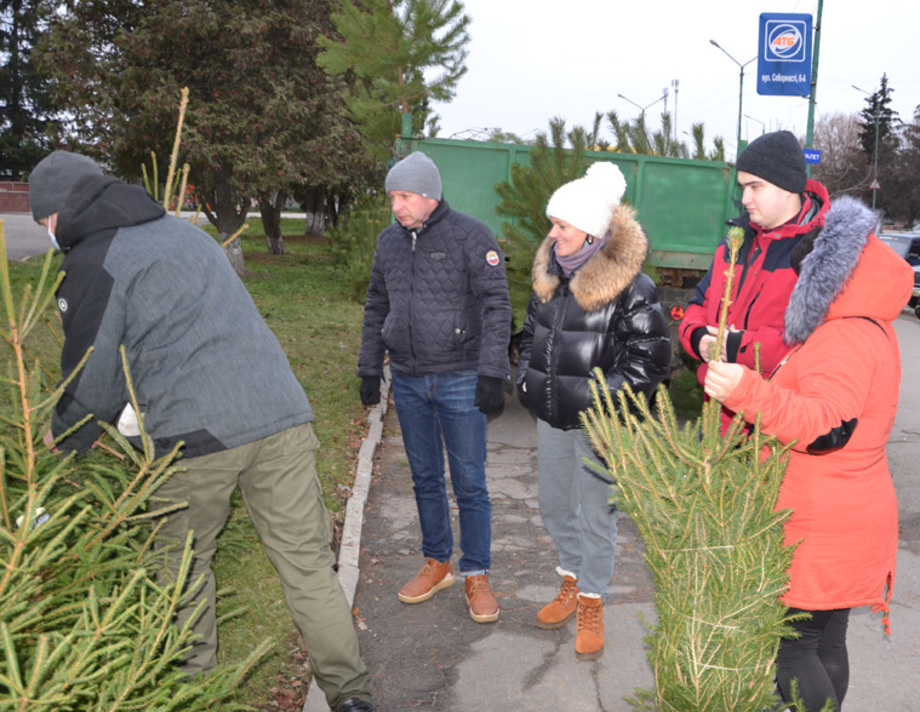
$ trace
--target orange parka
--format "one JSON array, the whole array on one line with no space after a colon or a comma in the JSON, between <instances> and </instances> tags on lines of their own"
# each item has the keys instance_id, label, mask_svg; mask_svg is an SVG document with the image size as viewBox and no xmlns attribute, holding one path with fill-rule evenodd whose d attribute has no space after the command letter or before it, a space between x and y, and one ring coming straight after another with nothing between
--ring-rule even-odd
<instances>
[{"instance_id":1,"label":"orange parka","mask_svg":"<svg viewBox=\"0 0 920 712\"><path fill-rule=\"evenodd\" d=\"M749 369L724 404L750 421L761 412L763 430L785 443L794 442L776 508L793 510L784 534L788 545L798 544L790 570L790 585L783 599L787 605L808 610L827 610L867 605L886 612L895 578L899 509L884 450L896 416L901 367L893 323L911 296L914 273L905 260L871 234L877 217L852 197L835 200L812 250L801 264L799 278L786 312L786 340L795 345L768 382Z\"/></svg>"}]
</instances>

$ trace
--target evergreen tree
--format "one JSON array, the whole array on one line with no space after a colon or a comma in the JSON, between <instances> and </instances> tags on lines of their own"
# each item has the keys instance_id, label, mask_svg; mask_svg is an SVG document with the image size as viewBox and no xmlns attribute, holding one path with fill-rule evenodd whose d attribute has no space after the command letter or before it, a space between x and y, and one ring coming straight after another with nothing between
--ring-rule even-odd
<instances>
[{"instance_id":1,"label":"evergreen tree","mask_svg":"<svg viewBox=\"0 0 920 712\"><path fill-rule=\"evenodd\" d=\"M496 213L515 220L503 222L502 231L508 246L507 251L509 257L508 280L527 291L535 252L549 231L549 222L545 213L546 205L553 192L562 185L583 176L588 164L587 151L589 133L582 127L576 127L567 133L564 119L555 116L550 122L550 136L539 132L530 151L530 164L511 163L510 180L498 184L494 187L500 199Z\"/></svg>"},{"instance_id":2,"label":"evergreen tree","mask_svg":"<svg viewBox=\"0 0 920 712\"><path fill-rule=\"evenodd\" d=\"M420 133L425 125L429 125L430 104L435 101L448 102L454 97L457 84L466 71L469 18L459 0L356 0L342 3L341 9L331 17L338 36L328 36L320 41L324 50L317 61L331 76L350 78L348 103L352 117L358 123L370 151L379 159L389 159L394 137L400 134L402 114L413 114L413 133Z\"/></svg>"},{"instance_id":3,"label":"evergreen tree","mask_svg":"<svg viewBox=\"0 0 920 712\"><path fill-rule=\"evenodd\" d=\"M785 466L785 447L762 434L756 422L748 437L738 416L725 436L721 431L719 402L708 401L699 420L680 426L665 388L657 392L657 411L653 413L643 398L626 389L614 401L598 371L594 405L582 418L595 450L603 456L618 504L637 525L646 546L645 556L656 585L655 602L657 617L647 641L656 684L654 691L639 691L632 706L650 712L700 712L704 711L761 712L775 705L774 665L780 639L789 634L787 610L779 597L786 588L793 549L784 545L783 523L790 513L774 511ZM721 324L716 352L720 351L726 325ZM742 235L729 233L737 251Z\"/></svg>"},{"instance_id":4,"label":"evergreen tree","mask_svg":"<svg viewBox=\"0 0 920 712\"><path fill-rule=\"evenodd\" d=\"M897 197L891 189L898 183L897 167L900 144L899 138L901 121L897 113L890 108L892 90L888 84L887 74L883 74L878 89L866 98L866 107L860 112L861 128L859 135L860 146L866 158L867 176L877 177L879 184L884 187L875 191L875 200L871 197L873 192L867 185L862 197L886 213L890 213L893 205L897 202Z\"/></svg>"},{"instance_id":5,"label":"evergreen tree","mask_svg":"<svg viewBox=\"0 0 920 712\"><path fill-rule=\"evenodd\" d=\"M887 73L882 75L879 88L865 99L867 106L860 111L861 123L861 129L859 133L859 139L863 152L870 158L874 156L876 145L876 130L878 135L878 142L879 150L883 151L883 146L890 143L896 138L897 130L900 120L897 112L890 108L893 90L888 85Z\"/></svg>"},{"instance_id":6,"label":"evergreen tree","mask_svg":"<svg viewBox=\"0 0 920 712\"><path fill-rule=\"evenodd\" d=\"M33 56L34 48L39 38L47 28L47 15L50 10L50 3L40 0L0 0L0 57L4 58L0 71L0 178L17 181L48 152L55 129L56 113L49 94L48 79L39 71Z\"/></svg>"},{"instance_id":7,"label":"evergreen tree","mask_svg":"<svg viewBox=\"0 0 920 712\"><path fill-rule=\"evenodd\" d=\"M887 180L891 182L891 189L886 192L889 197L885 204L889 211L909 228L920 222L920 106L915 108L912 122L903 126L901 147L897 156L895 169Z\"/></svg>"},{"instance_id":8,"label":"evergreen tree","mask_svg":"<svg viewBox=\"0 0 920 712\"><path fill-rule=\"evenodd\" d=\"M691 151L685 143L676 140L673 136L673 127L670 113L662 112L660 119L660 128L650 134L644 113L631 122L622 122L615 111L609 111L606 116L616 142L611 149L617 152L684 158L692 157L701 160L723 160L714 156L718 155L719 136L715 139L716 149L711 155L707 155L704 146L704 128L702 124L693 125L693 136L695 149Z\"/></svg>"}]
</instances>

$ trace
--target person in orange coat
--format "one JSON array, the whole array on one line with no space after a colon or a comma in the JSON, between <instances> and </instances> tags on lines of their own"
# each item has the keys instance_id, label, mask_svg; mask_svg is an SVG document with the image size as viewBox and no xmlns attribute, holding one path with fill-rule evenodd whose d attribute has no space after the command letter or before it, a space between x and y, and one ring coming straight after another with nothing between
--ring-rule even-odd
<instances>
[{"instance_id":1,"label":"person in orange coat","mask_svg":"<svg viewBox=\"0 0 920 712\"><path fill-rule=\"evenodd\" d=\"M797 678L805 712L818 712L829 697L839 711L848 687L849 668L845 638L849 609L867 605L884 612L885 632L889 632L888 608L895 579L899 509L884 450L896 416L901 368L893 323L911 296L914 275L909 265L871 233L878 217L854 198L844 197L834 201L822 232L804 243L791 262L800 275L785 313L785 339L793 348L767 381L744 365L712 361L704 383L705 392L752 423L760 413L762 430L787 444L794 441L776 508L793 510L784 530L787 545L797 545L790 569L789 588L782 598L792 613L810 612L811 616L792 624L801 637L781 640L777 660L777 682L784 701L789 702L791 682Z\"/></svg>"}]
</instances>

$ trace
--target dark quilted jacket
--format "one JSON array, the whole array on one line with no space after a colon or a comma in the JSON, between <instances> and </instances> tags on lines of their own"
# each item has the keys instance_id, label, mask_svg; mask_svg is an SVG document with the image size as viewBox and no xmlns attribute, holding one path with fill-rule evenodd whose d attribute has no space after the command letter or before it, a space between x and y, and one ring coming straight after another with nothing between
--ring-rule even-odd
<instances>
[{"instance_id":1,"label":"dark quilted jacket","mask_svg":"<svg viewBox=\"0 0 920 712\"><path fill-rule=\"evenodd\" d=\"M378 239L365 306L358 376L382 376L385 351L389 352L392 371L413 376L471 370L479 374L510 380L508 352L512 315L503 256L494 235L484 224L453 210L443 200L420 229L408 229L395 222L383 230Z\"/></svg>"},{"instance_id":2,"label":"dark quilted jacket","mask_svg":"<svg viewBox=\"0 0 920 712\"><path fill-rule=\"evenodd\" d=\"M580 413L592 405L590 385L594 368L599 367L605 375L608 389L615 393L627 382L635 392L651 395L668 374L671 354L668 325L659 305L655 284L641 270L648 248L647 239L631 208L622 205L613 214L608 242L569 278L565 277L555 260L552 240L548 238L537 251L533 277L534 291L525 322L517 380L522 398L540 419L557 428L568 430L580 427Z\"/></svg>"}]
</instances>

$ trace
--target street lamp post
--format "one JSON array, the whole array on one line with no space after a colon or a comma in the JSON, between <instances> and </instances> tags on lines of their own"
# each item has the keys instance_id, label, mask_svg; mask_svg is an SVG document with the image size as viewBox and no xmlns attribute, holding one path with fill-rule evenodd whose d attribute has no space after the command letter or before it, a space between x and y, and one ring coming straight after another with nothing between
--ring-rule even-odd
<instances>
[{"instance_id":1,"label":"street lamp post","mask_svg":"<svg viewBox=\"0 0 920 712\"><path fill-rule=\"evenodd\" d=\"M873 211L876 207L876 197L878 189L877 187L878 169L879 124L879 112L881 101L881 97L879 96L874 99L875 111L875 134L874 157L873 162L874 166L873 171L873 185L871 189L872 195L872 205ZM852 84L851 87L865 94L871 98L873 94Z\"/></svg>"},{"instance_id":2,"label":"street lamp post","mask_svg":"<svg viewBox=\"0 0 920 712\"><path fill-rule=\"evenodd\" d=\"M646 110L655 104L667 98L667 89L664 89L663 95L654 101L644 107L621 94L618 94L618 97L632 104L640 109L640 123L645 138L646 144L650 143L648 134L644 120Z\"/></svg>"},{"instance_id":3,"label":"street lamp post","mask_svg":"<svg viewBox=\"0 0 920 712\"><path fill-rule=\"evenodd\" d=\"M752 120L758 123L762 126L762 136L765 132L765 123L754 117L744 113L744 117L750 120Z\"/></svg>"},{"instance_id":4,"label":"street lamp post","mask_svg":"<svg viewBox=\"0 0 920 712\"><path fill-rule=\"evenodd\" d=\"M673 122L674 138L675 144L677 141L677 135L678 105L677 105L679 86L679 79L673 79L671 82L674 92L674 118Z\"/></svg>"},{"instance_id":5,"label":"street lamp post","mask_svg":"<svg viewBox=\"0 0 920 712\"><path fill-rule=\"evenodd\" d=\"M710 43L719 49L734 62L737 64L740 70L739 89L738 123L737 134L737 140L736 159L741 150L741 130L742 108L743 87L744 67L749 64L757 58L756 56L747 61L742 64L723 48L713 39L710 39Z\"/></svg>"},{"instance_id":6,"label":"street lamp post","mask_svg":"<svg viewBox=\"0 0 920 712\"><path fill-rule=\"evenodd\" d=\"M644 119L645 111L652 106L660 101L667 99L667 89L665 89L663 95L654 101L644 107L621 94L616 95L622 99L632 104L640 109L640 117Z\"/></svg>"}]
</instances>

